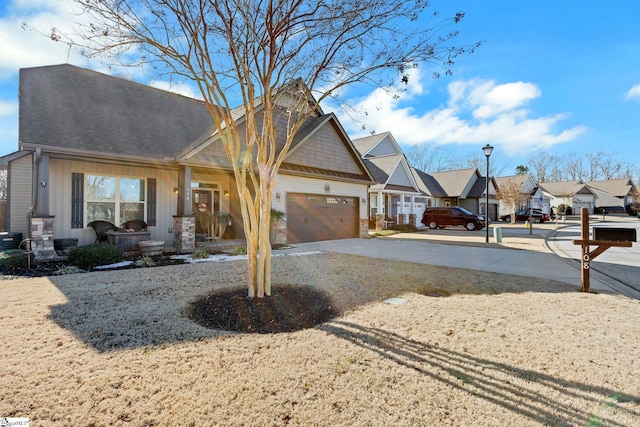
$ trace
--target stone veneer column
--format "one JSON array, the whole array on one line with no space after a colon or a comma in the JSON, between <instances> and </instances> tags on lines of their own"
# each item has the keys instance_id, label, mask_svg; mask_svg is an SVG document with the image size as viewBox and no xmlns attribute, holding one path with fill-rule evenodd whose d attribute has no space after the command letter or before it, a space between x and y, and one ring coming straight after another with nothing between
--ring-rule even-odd
<instances>
[{"instance_id":1,"label":"stone veneer column","mask_svg":"<svg viewBox=\"0 0 640 427\"><path fill-rule=\"evenodd\" d=\"M174 233L174 240L173 247L180 253L187 253L195 251L195 231L196 225L195 220L195 216L179 216L173 215Z\"/></svg>"},{"instance_id":2,"label":"stone veneer column","mask_svg":"<svg viewBox=\"0 0 640 427\"><path fill-rule=\"evenodd\" d=\"M287 225L286 218L284 218L276 223L272 221L270 229L270 242L273 246L275 244L279 245L283 245L287 243Z\"/></svg>"},{"instance_id":3,"label":"stone veneer column","mask_svg":"<svg viewBox=\"0 0 640 427\"><path fill-rule=\"evenodd\" d=\"M360 221L360 230L359 237L362 238L369 238L369 219L367 218L361 218Z\"/></svg>"},{"instance_id":4,"label":"stone veneer column","mask_svg":"<svg viewBox=\"0 0 640 427\"><path fill-rule=\"evenodd\" d=\"M401 225L405 225L407 222L407 214L405 213L399 213L398 216L398 224Z\"/></svg>"},{"instance_id":5,"label":"stone veneer column","mask_svg":"<svg viewBox=\"0 0 640 427\"><path fill-rule=\"evenodd\" d=\"M377 231L379 231L383 229L384 221L384 214L380 213L377 213L375 216L375 227Z\"/></svg>"},{"instance_id":6,"label":"stone veneer column","mask_svg":"<svg viewBox=\"0 0 640 427\"><path fill-rule=\"evenodd\" d=\"M53 240L54 236L54 216L34 217L31 218L31 234L30 238L34 241L35 251L33 255L35 262L48 261L54 259L56 255L54 248L54 244Z\"/></svg>"},{"instance_id":7,"label":"stone veneer column","mask_svg":"<svg viewBox=\"0 0 640 427\"><path fill-rule=\"evenodd\" d=\"M410 214L409 215L409 225L416 226L416 214L412 213Z\"/></svg>"}]
</instances>

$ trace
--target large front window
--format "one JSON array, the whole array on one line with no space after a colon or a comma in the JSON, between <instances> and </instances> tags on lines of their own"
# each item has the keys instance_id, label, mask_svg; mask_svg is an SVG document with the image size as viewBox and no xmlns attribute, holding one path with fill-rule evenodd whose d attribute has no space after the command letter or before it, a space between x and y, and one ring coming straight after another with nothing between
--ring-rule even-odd
<instances>
[{"instance_id":1,"label":"large front window","mask_svg":"<svg viewBox=\"0 0 640 427\"><path fill-rule=\"evenodd\" d=\"M119 225L133 219L145 220L145 179L123 177L87 175L86 180L86 201L87 223L96 220L104 220Z\"/></svg>"}]
</instances>

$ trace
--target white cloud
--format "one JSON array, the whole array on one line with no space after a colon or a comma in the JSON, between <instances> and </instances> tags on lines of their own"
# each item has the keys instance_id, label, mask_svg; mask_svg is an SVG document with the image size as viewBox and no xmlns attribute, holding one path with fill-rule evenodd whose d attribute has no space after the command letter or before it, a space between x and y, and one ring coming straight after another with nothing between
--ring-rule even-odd
<instances>
[{"instance_id":1,"label":"white cloud","mask_svg":"<svg viewBox=\"0 0 640 427\"><path fill-rule=\"evenodd\" d=\"M354 136L363 136L374 130L378 132L391 131L399 143L412 145L431 144L472 144L476 145L488 143L500 147L508 155L523 154L571 141L586 132L586 127L578 126L564 130L556 130L562 120L566 118L566 114L557 114L539 117L533 117L530 111L524 108L528 102L542 95L540 89L532 83L519 82L499 84L492 80L455 81L448 85L448 99L446 105L427 111L419 111L421 100L417 91L413 92L411 88L398 99L377 88L364 98L356 101L356 110L368 112L358 121L341 117L346 129Z\"/></svg>"},{"instance_id":2,"label":"white cloud","mask_svg":"<svg viewBox=\"0 0 640 427\"><path fill-rule=\"evenodd\" d=\"M202 99L202 95L196 92L193 87L186 83L182 82L172 82L157 80L148 81L148 85L155 88L175 93L192 98L198 99Z\"/></svg>"},{"instance_id":3,"label":"white cloud","mask_svg":"<svg viewBox=\"0 0 640 427\"><path fill-rule=\"evenodd\" d=\"M7 13L0 21L0 48L0 55L3 59L0 63L0 79L6 79L15 76L20 68L55 64L69 62L81 65L88 62L77 53L69 50L67 46L61 43L55 43L40 32L46 33L54 27L66 32L71 32L74 24L79 18L73 11L70 3L65 1L25 0L13 0L7 7ZM25 23L28 28L22 28Z\"/></svg>"},{"instance_id":4,"label":"white cloud","mask_svg":"<svg viewBox=\"0 0 640 427\"><path fill-rule=\"evenodd\" d=\"M640 84L636 84L626 93L625 100L629 100L634 99L640 101Z\"/></svg>"},{"instance_id":5,"label":"white cloud","mask_svg":"<svg viewBox=\"0 0 640 427\"><path fill-rule=\"evenodd\" d=\"M18 110L18 104L17 102L7 101L0 100L0 117L5 116L13 115L17 114Z\"/></svg>"}]
</instances>

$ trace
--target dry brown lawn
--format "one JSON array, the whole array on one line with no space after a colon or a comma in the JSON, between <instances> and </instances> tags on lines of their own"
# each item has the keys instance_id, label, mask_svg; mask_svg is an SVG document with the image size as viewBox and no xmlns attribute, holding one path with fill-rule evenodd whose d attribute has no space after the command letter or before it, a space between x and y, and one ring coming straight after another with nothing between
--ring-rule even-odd
<instances>
[{"instance_id":1,"label":"dry brown lawn","mask_svg":"<svg viewBox=\"0 0 640 427\"><path fill-rule=\"evenodd\" d=\"M640 426L640 302L612 294L586 294L567 284L522 277L325 253L300 256L274 257L274 285L308 285L327 293L341 315L315 328L280 334L237 334L200 327L184 314L190 302L213 289L244 286L245 261L236 261L0 281L0 343L0 417L29 417L32 426L203 426L218 425L285 426L447 426ZM382 302L391 296L407 300L399 306Z\"/></svg>"}]
</instances>

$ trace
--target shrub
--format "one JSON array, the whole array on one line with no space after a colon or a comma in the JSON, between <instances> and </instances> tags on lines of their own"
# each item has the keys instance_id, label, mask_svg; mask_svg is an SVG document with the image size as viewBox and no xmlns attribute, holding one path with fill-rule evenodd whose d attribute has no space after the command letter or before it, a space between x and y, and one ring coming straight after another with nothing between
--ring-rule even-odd
<instances>
[{"instance_id":1,"label":"shrub","mask_svg":"<svg viewBox=\"0 0 640 427\"><path fill-rule=\"evenodd\" d=\"M195 251L191 254L191 258L194 259L204 259L209 258L210 254L209 253L206 249L200 249Z\"/></svg>"},{"instance_id":2,"label":"shrub","mask_svg":"<svg viewBox=\"0 0 640 427\"><path fill-rule=\"evenodd\" d=\"M64 275L82 273L85 271L75 266L66 266L62 266L57 268L57 269L54 273L54 275Z\"/></svg>"},{"instance_id":3,"label":"shrub","mask_svg":"<svg viewBox=\"0 0 640 427\"><path fill-rule=\"evenodd\" d=\"M11 272L22 269L26 269L28 266L28 261L27 254L20 250L10 250L5 252L0 252L0 269L5 272Z\"/></svg>"},{"instance_id":4,"label":"shrub","mask_svg":"<svg viewBox=\"0 0 640 427\"><path fill-rule=\"evenodd\" d=\"M106 265L116 263L122 261L123 255L122 250L112 245L99 243L98 244L94 244L72 248L69 254L68 261L71 264L83 269L89 269L101 265Z\"/></svg>"},{"instance_id":5,"label":"shrub","mask_svg":"<svg viewBox=\"0 0 640 427\"><path fill-rule=\"evenodd\" d=\"M152 267L156 266L156 263L151 257L147 256L142 256L141 258L137 259L134 263L136 267Z\"/></svg>"},{"instance_id":6,"label":"shrub","mask_svg":"<svg viewBox=\"0 0 640 427\"><path fill-rule=\"evenodd\" d=\"M416 232L418 228L414 225L410 224L401 224L403 225L397 224L392 225L388 228L390 229L401 232Z\"/></svg>"},{"instance_id":7,"label":"shrub","mask_svg":"<svg viewBox=\"0 0 640 427\"><path fill-rule=\"evenodd\" d=\"M232 252L232 255L236 256L239 255L246 255L247 253L246 247L240 246L238 246L234 248Z\"/></svg>"}]
</instances>

